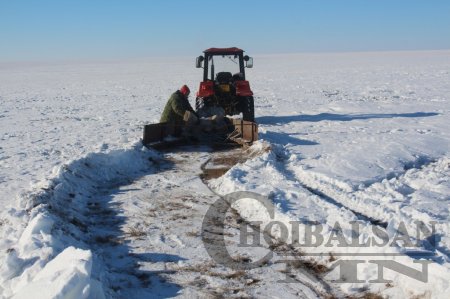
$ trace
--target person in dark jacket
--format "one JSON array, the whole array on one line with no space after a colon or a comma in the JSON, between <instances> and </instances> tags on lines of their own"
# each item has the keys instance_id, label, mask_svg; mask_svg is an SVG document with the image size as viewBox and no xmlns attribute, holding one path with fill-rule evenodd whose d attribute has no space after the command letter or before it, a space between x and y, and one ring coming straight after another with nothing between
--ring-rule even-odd
<instances>
[{"instance_id":1,"label":"person in dark jacket","mask_svg":"<svg viewBox=\"0 0 450 299\"><path fill-rule=\"evenodd\" d=\"M183 124L183 118L186 111L189 111L195 114L195 113L188 100L189 95L191 91L187 85L183 85L180 89L173 93L166 104L161 117L160 122L167 122L172 123L176 125L180 125Z\"/></svg>"}]
</instances>

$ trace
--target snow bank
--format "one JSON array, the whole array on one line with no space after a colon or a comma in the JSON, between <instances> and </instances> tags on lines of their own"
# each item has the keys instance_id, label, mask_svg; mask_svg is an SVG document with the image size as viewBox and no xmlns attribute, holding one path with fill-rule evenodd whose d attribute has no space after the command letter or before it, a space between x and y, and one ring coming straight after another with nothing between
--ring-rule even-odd
<instances>
[{"instance_id":1,"label":"snow bank","mask_svg":"<svg viewBox=\"0 0 450 299\"><path fill-rule=\"evenodd\" d=\"M32 297L37 299L58 298L76 299L91 298L104 298L101 285L96 281L91 279L92 255L89 250L83 250L72 247L68 247L62 252L49 262L45 266L41 271L36 274L32 280L18 291L13 297L15 299L24 299Z\"/></svg>"},{"instance_id":2,"label":"snow bank","mask_svg":"<svg viewBox=\"0 0 450 299\"><path fill-rule=\"evenodd\" d=\"M23 194L17 198L16 206L8 209L1 216L3 220L1 250L8 253L0 258L0 291L5 298L105 298L106 287L97 279L101 279L101 273L92 273L93 262L97 261L89 245L88 209L89 199L103 190L125 184L151 169L150 159L155 153L143 147L141 143L127 145L122 149L109 150L105 146L101 152L91 153L80 159L76 159L54 169L52 178L36 184L32 191Z\"/></svg>"}]
</instances>

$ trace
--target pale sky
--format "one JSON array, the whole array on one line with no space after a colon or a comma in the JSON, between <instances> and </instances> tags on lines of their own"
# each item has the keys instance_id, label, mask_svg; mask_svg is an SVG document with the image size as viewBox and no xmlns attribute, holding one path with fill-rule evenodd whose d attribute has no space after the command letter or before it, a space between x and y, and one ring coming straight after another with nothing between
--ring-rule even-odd
<instances>
[{"instance_id":1,"label":"pale sky","mask_svg":"<svg viewBox=\"0 0 450 299\"><path fill-rule=\"evenodd\" d=\"M159 56L193 56L210 47L240 47L254 54L317 52L418 50L450 49L450 1L388 0L287 0L267 1L261 0L193 1L171 0L94 0L42 0L36 1L14 0L0 0L0 62L73 59L114 59Z\"/></svg>"}]
</instances>

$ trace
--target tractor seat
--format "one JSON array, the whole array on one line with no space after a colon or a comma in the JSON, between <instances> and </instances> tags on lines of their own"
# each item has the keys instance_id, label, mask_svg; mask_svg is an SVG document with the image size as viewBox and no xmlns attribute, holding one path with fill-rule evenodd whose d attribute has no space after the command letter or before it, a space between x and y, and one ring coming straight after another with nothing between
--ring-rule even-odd
<instances>
[{"instance_id":1,"label":"tractor seat","mask_svg":"<svg viewBox=\"0 0 450 299\"><path fill-rule=\"evenodd\" d=\"M218 72L216 76L216 80L218 84L227 84L231 82L232 76L231 72Z\"/></svg>"}]
</instances>

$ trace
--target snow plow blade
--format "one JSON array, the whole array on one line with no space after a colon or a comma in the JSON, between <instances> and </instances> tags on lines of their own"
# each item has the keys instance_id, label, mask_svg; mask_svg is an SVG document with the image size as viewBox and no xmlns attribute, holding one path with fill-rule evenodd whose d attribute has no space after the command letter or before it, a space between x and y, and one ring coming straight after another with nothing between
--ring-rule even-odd
<instances>
[{"instance_id":1,"label":"snow plow blade","mask_svg":"<svg viewBox=\"0 0 450 299\"><path fill-rule=\"evenodd\" d=\"M211 129L205 128L200 125L187 126L178 126L168 123L161 123L145 125L143 135L143 145L155 148L162 148L170 146L194 144L204 144L208 145L227 144L238 144L244 146L248 146L258 139L258 127L257 123L236 119L230 119L230 121L226 128L222 130Z\"/></svg>"}]
</instances>

